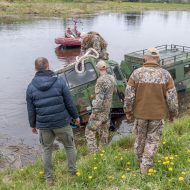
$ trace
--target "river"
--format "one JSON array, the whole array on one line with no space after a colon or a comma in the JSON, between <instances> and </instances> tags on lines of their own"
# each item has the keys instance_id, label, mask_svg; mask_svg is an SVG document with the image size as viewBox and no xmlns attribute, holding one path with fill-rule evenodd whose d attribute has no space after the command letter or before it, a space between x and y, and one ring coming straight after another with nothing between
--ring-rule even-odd
<instances>
[{"instance_id":1,"label":"river","mask_svg":"<svg viewBox=\"0 0 190 190\"><path fill-rule=\"evenodd\" d=\"M28 123L25 96L25 92L28 84L35 74L34 67L34 61L36 57L41 56L47 57L51 64L51 69L56 69L61 67L65 64L72 62L75 56L79 54L79 50L61 51L55 48L58 46L54 43L54 38L63 35L66 27L72 25L72 19L29 19L28 21L18 22L0 23L0 58L1 60L0 79L0 139L3 140L10 137L22 141L27 144L34 144L38 143L38 137L32 134ZM97 31L103 36L108 43L108 51L110 55L110 58L119 62L124 58L124 54L133 51L164 44L176 44L190 46L190 29L189 25L190 21L190 12L178 12L172 11L168 12L156 11L149 11L141 13L132 13L128 14L120 13L107 13L83 17L79 19L78 28L79 31Z\"/></svg>"}]
</instances>

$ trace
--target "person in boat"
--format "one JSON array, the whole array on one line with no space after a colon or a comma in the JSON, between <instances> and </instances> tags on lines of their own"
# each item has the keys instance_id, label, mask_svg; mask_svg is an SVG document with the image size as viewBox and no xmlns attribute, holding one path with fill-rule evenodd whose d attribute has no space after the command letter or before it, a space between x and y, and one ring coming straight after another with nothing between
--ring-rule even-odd
<instances>
[{"instance_id":1,"label":"person in boat","mask_svg":"<svg viewBox=\"0 0 190 190\"><path fill-rule=\"evenodd\" d=\"M69 28L71 27L68 27L65 33L65 37L68 38L76 38L77 37L75 33Z\"/></svg>"},{"instance_id":2,"label":"person in boat","mask_svg":"<svg viewBox=\"0 0 190 190\"><path fill-rule=\"evenodd\" d=\"M96 96L92 103L93 107L92 108L92 112L89 119L88 123L85 129L85 135L87 142L88 149L90 153L94 153L94 152L98 151L98 148L96 140L96 133L99 133L100 139L100 141L99 146L106 145L108 142L109 131L110 121L110 117L109 117L112 100L113 93L115 89L115 78L111 75L107 73L107 66L105 62L106 61L101 60L97 63L96 67L98 70L100 74L100 76L97 80L95 88L95 92Z\"/></svg>"},{"instance_id":3,"label":"person in boat","mask_svg":"<svg viewBox=\"0 0 190 190\"><path fill-rule=\"evenodd\" d=\"M109 58L109 54L107 52L107 43L99 33L95 32L89 32L87 33L83 32L83 34L82 32L80 36L81 38L81 48L82 52L86 53L85 52L90 48L92 48L95 49L99 54L99 58L104 60L108 60Z\"/></svg>"},{"instance_id":4,"label":"person in boat","mask_svg":"<svg viewBox=\"0 0 190 190\"><path fill-rule=\"evenodd\" d=\"M32 81L28 86L26 94L27 107L28 111L28 116L31 129L34 134L38 133L37 128L39 131L40 135L40 142L43 148L44 166L46 180L49 185L53 185L52 166L52 159L53 143L56 137L58 138L60 142L64 145L68 159L68 171L71 176L76 175L76 154L73 133L70 123L72 118L74 119L77 125L80 125L80 121L78 113L69 90L65 81L62 77L58 77L54 72L49 69L49 63L47 59L43 57L40 57L35 60L35 68L36 72L35 76Z\"/></svg>"},{"instance_id":5,"label":"person in boat","mask_svg":"<svg viewBox=\"0 0 190 190\"><path fill-rule=\"evenodd\" d=\"M149 170L153 163L153 158L157 150L160 138L161 138L162 132L164 125L164 119L167 114L167 108L169 112L169 120L173 121L178 114L178 105L177 94L173 79L168 71L162 68L159 63L160 57L158 50L155 48L150 48L145 52L144 59L145 61L143 66L135 70L131 75L128 81L125 94L124 109L125 114L128 121L131 122L135 117L134 130L136 137L134 148L138 159L141 173L146 174Z\"/></svg>"}]
</instances>

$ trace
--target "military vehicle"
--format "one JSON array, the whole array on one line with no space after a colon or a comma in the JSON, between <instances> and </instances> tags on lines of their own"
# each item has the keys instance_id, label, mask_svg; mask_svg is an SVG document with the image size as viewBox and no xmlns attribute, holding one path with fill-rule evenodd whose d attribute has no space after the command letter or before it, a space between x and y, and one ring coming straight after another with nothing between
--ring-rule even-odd
<instances>
[{"instance_id":1,"label":"military vehicle","mask_svg":"<svg viewBox=\"0 0 190 190\"><path fill-rule=\"evenodd\" d=\"M99 74L96 68L97 59L93 57L90 57L84 60L84 72L77 72L75 68L75 64L71 64L63 68L56 71L58 75L64 77L66 81L78 110L83 124L87 123L92 106L92 101L95 96L94 88L95 90L95 84ZM127 80L132 72L139 67L143 66L143 56L146 50L146 49L134 52L125 55L123 60L120 65L116 62L111 60L107 61L108 68L108 72L114 76L116 80L117 86L117 91L113 97L111 115L111 126L117 126L119 122L124 115L123 109L124 95ZM178 92L183 92L190 91L190 47L181 46L177 45L163 45L155 47L159 50L161 59L160 62L161 66L166 69L170 72L175 81L176 87Z\"/></svg>"}]
</instances>

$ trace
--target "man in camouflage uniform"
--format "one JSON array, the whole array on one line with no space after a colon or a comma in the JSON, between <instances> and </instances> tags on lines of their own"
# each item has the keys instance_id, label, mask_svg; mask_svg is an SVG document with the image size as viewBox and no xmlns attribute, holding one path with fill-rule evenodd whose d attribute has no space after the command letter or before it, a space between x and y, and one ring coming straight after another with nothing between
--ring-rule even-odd
<instances>
[{"instance_id":1,"label":"man in camouflage uniform","mask_svg":"<svg viewBox=\"0 0 190 190\"><path fill-rule=\"evenodd\" d=\"M84 53L85 52L90 48L92 48L96 50L99 54L99 58L104 60L108 60L109 58L109 54L107 52L107 43L102 37L99 33L94 32L90 32L86 33L82 32L84 33L81 33L81 38L82 40L81 45L81 49Z\"/></svg>"},{"instance_id":2,"label":"man in camouflage uniform","mask_svg":"<svg viewBox=\"0 0 190 190\"><path fill-rule=\"evenodd\" d=\"M100 76L97 81L95 88L95 93L96 95L95 100L93 100L92 114L91 115L88 123L85 130L85 134L87 142L87 145L90 152L96 152L98 149L96 141L96 133L98 132L100 137L100 141L101 145L104 145L108 143L109 130L110 122L109 115L112 102L112 98L115 87L115 78L111 75L107 73L107 66L105 62L103 61L99 61L96 66L99 71L100 75Z\"/></svg>"},{"instance_id":3,"label":"man in camouflage uniform","mask_svg":"<svg viewBox=\"0 0 190 190\"><path fill-rule=\"evenodd\" d=\"M167 108L168 110L169 120L173 121L175 116L177 116L178 112L178 106L177 95L173 80L171 76L168 71L160 67L159 62L160 58L158 50L154 48L149 48L146 52L144 58L145 62L143 66L135 70L130 77L126 88L125 97L124 109L126 116L129 121L135 118L135 122L134 131L136 135L135 150L139 162L141 173L147 173L148 169L152 166L153 162L153 157L157 149L164 125L164 119L167 114Z\"/></svg>"}]
</instances>

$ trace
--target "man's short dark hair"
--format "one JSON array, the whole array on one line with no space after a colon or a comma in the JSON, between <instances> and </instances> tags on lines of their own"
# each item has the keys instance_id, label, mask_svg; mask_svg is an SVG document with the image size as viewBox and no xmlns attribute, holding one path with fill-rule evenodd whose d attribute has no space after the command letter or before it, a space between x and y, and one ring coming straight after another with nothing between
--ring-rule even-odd
<instances>
[{"instance_id":1,"label":"man's short dark hair","mask_svg":"<svg viewBox=\"0 0 190 190\"><path fill-rule=\"evenodd\" d=\"M43 57L38 57L35 61L35 67L36 71L43 71L48 69L49 65L49 63L47 59Z\"/></svg>"}]
</instances>

